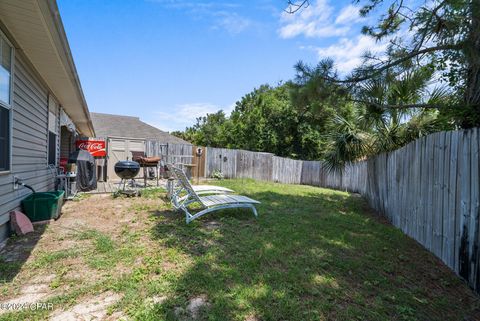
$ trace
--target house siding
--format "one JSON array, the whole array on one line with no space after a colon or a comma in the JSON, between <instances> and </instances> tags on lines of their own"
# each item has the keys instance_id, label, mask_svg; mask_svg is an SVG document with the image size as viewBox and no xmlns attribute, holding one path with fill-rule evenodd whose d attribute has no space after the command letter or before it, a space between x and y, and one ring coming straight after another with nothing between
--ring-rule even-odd
<instances>
[{"instance_id":1,"label":"house siding","mask_svg":"<svg viewBox=\"0 0 480 321\"><path fill-rule=\"evenodd\" d=\"M17 51L15 55L14 72L13 97L12 155L11 173L0 175L0 242L8 236L9 230L9 212L20 207L21 200L30 194L29 190L21 187L17 190L13 190L13 175L21 178L25 184L32 186L37 191L45 191L54 189L54 175L47 167L48 157L48 101L49 93L39 80L23 55Z\"/></svg>"}]
</instances>

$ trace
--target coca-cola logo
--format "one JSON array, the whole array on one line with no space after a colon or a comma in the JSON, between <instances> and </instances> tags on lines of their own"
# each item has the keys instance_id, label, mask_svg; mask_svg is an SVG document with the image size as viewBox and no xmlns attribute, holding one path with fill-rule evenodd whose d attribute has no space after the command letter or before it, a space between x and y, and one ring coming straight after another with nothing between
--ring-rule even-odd
<instances>
[{"instance_id":1,"label":"coca-cola logo","mask_svg":"<svg viewBox=\"0 0 480 321\"><path fill-rule=\"evenodd\" d=\"M80 149L87 150L100 150L105 148L105 146L101 143L95 143L83 142L78 145L78 146Z\"/></svg>"},{"instance_id":2,"label":"coca-cola logo","mask_svg":"<svg viewBox=\"0 0 480 321\"><path fill-rule=\"evenodd\" d=\"M101 157L102 157L106 156L106 146L105 141L101 140L77 140L76 143L77 148L88 151L92 156Z\"/></svg>"}]
</instances>

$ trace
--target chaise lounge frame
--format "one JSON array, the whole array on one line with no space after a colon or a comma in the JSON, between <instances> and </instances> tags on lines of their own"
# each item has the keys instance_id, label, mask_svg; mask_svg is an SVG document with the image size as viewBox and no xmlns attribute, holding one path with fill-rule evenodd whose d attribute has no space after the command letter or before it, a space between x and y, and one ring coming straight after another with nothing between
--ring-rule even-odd
<instances>
[{"instance_id":1,"label":"chaise lounge frame","mask_svg":"<svg viewBox=\"0 0 480 321\"><path fill-rule=\"evenodd\" d=\"M176 179L176 183L173 187L170 197L171 202L175 209L179 209L182 203L187 200L189 194L181 196L182 192L186 191L184 187L176 173L173 168L176 167L177 171L181 171L182 174L188 182L185 172L179 168L171 164L167 164L166 166ZM234 193L234 191L225 187L212 185L190 185L193 189L198 195L217 194L227 194Z\"/></svg>"},{"instance_id":2,"label":"chaise lounge frame","mask_svg":"<svg viewBox=\"0 0 480 321\"><path fill-rule=\"evenodd\" d=\"M261 203L257 201L242 195L224 194L203 196L199 196L193 188L185 174L181 169L171 166L171 167L187 194L183 201L178 204L180 209L185 212L187 224L196 219L210 212L231 208L247 208L251 209L255 217L259 217L257 211L254 205ZM193 214L188 210L188 206L194 203L199 203L203 208L200 212Z\"/></svg>"}]
</instances>

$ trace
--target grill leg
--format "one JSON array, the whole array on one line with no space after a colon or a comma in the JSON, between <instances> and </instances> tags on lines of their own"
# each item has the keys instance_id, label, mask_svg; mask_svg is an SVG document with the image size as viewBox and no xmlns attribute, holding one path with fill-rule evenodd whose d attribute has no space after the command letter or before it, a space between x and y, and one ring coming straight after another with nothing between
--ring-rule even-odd
<instances>
[{"instance_id":1,"label":"grill leg","mask_svg":"<svg viewBox=\"0 0 480 321\"><path fill-rule=\"evenodd\" d=\"M143 168L144 178L144 188L148 187L147 186L147 167L144 166Z\"/></svg>"},{"instance_id":2,"label":"grill leg","mask_svg":"<svg viewBox=\"0 0 480 321\"><path fill-rule=\"evenodd\" d=\"M126 181L122 178L119 184L118 189L121 190L122 188L122 183L123 185L123 190L125 190L125 185Z\"/></svg>"}]
</instances>

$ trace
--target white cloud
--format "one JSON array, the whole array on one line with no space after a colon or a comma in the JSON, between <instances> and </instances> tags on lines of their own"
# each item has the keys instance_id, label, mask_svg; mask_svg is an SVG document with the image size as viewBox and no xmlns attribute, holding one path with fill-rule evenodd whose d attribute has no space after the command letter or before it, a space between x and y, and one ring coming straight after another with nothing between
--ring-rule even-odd
<instances>
[{"instance_id":1,"label":"white cloud","mask_svg":"<svg viewBox=\"0 0 480 321\"><path fill-rule=\"evenodd\" d=\"M187 127L194 125L198 117L200 117L223 110L226 114L228 116L233 109L235 104L224 107L209 103L190 103L186 104L182 104L170 109L170 112L154 112L152 118L144 120L148 123L162 130L167 131L183 130Z\"/></svg>"},{"instance_id":2,"label":"white cloud","mask_svg":"<svg viewBox=\"0 0 480 321\"><path fill-rule=\"evenodd\" d=\"M336 24L349 24L359 22L365 20L364 18L359 15L359 7L352 5L348 5L341 10L335 21Z\"/></svg>"},{"instance_id":3,"label":"white cloud","mask_svg":"<svg viewBox=\"0 0 480 321\"><path fill-rule=\"evenodd\" d=\"M215 24L213 28L216 29L221 29L225 30L229 33L234 35L242 32L251 26L252 24L251 20L240 15L234 12L221 11L214 14L219 17Z\"/></svg>"},{"instance_id":4,"label":"white cloud","mask_svg":"<svg viewBox=\"0 0 480 321\"><path fill-rule=\"evenodd\" d=\"M294 14L282 13L281 18L281 23L284 25L279 29L279 33L282 38L292 38L303 34L305 37L328 37L345 35L349 31L349 27L345 26L339 27L334 25L332 18L333 8L328 4L327 0L317 0L316 3L309 6Z\"/></svg>"},{"instance_id":5,"label":"white cloud","mask_svg":"<svg viewBox=\"0 0 480 321\"><path fill-rule=\"evenodd\" d=\"M362 62L362 55L368 51L372 53L381 53L385 51L388 45L388 42L376 43L376 41L370 37L364 35L360 35L353 40L347 38L343 38L333 45L323 48L312 48L317 52L319 59L326 58L328 57L334 59L336 66L341 73L346 73L359 66Z\"/></svg>"},{"instance_id":6,"label":"white cloud","mask_svg":"<svg viewBox=\"0 0 480 321\"><path fill-rule=\"evenodd\" d=\"M181 10L191 15L196 19L202 19L210 21L213 29L224 30L233 35L238 34L251 27L252 21L236 12L241 6L240 4L231 2L213 1L195 1L173 0L146 0L148 1L156 3L167 9Z\"/></svg>"},{"instance_id":7,"label":"white cloud","mask_svg":"<svg viewBox=\"0 0 480 321\"><path fill-rule=\"evenodd\" d=\"M302 9L294 14L282 13L280 21L282 25L279 30L280 37L285 38L291 38L302 35L311 38L324 38L329 37L344 36L350 31L352 26L357 23L366 20L359 15L359 7L352 5L348 5L342 8L339 12L335 12L335 8L329 4L328 0L318 0L307 7Z\"/></svg>"},{"instance_id":8,"label":"white cloud","mask_svg":"<svg viewBox=\"0 0 480 321\"><path fill-rule=\"evenodd\" d=\"M201 10L206 10L222 8L232 8L239 7L239 5L235 3L231 2L221 2L215 1L217 2L205 1L196 1L174 0L147 0L148 2L152 2L157 3L167 8L178 9Z\"/></svg>"},{"instance_id":9,"label":"white cloud","mask_svg":"<svg viewBox=\"0 0 480 321\"><path fill-rule=\"evenodd\" d=\"M350 29L347 27L336 28L335 26L320 26L314 22L306 23L299 22L301 23L293 23L288 25L281 28L280 33L282 38L292 38L297 36L303 34L307 37L327 37L342 36L346 34Z\"/></svg>"}]
</instances>

